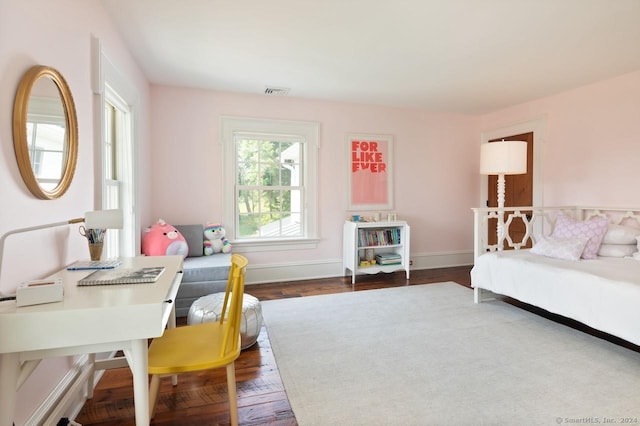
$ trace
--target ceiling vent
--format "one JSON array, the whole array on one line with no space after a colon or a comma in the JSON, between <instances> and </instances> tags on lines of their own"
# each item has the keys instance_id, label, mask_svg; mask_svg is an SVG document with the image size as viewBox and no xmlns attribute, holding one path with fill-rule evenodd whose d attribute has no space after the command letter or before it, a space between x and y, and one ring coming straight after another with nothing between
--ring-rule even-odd
<instances>
[{"instance_id":1,"label":"ceiling vent","mask_svg":"<svg viewBox=\"0 0 640 426\"><path fill-rule=\"evenodd\" d=\"M264 92L266 95L273 96L286 96L289 92L290 88L274 87L266 87Z\"/></svg>"}]
</instances>

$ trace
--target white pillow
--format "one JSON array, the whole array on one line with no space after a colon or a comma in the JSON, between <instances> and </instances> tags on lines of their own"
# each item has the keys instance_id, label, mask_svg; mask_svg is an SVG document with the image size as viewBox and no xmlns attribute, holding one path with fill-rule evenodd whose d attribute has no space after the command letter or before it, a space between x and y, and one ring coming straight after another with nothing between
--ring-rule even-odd
<instances>
[{"instance_id":1,"label":"white pillow","mask_svg":"<svg viewBox=\"0 0 640 426\"><path fill-rule=\"evenodd\" d=\"M605 257L627 257L633 255L637 250L636 244L601 244L598 251L598 256Z\"/></svg>"},{"instance_id":2,"label":"white pillow","mask_svg":"<svg viewBox=\"0 0 640 426\"><path fill-rule=\"evenodd\" d=\"M633 253L631 257L636 260L639 260L640 262L640 236L638 236L637 238L636 236L637 244L637 251Z\"/></svg>"},{"instance_id":3,"label":"white pillow","mask_svg":"<svg viewBox=\"0 0 640 426\"><path fill-rule=\"evenodd\" d=\"M623 225L609 224L606 232L603 238L602 244L636 244L636 239L640 234L640 228L636 228L628 226Z\"/></svg>"},{"instance_id":4,"label":"white pillow","mask_svg":"<svg viewBox=\"0 0 640 426\"><path fill-rule=\"evenodd\" d=\"M579 238L557 238L545 236L541 236L536 239L536 242L531 250L532 253L554 258L566 260L578 260L581 256L585 247L589 241L589 237Z\"/></svg>"}]
</instances>

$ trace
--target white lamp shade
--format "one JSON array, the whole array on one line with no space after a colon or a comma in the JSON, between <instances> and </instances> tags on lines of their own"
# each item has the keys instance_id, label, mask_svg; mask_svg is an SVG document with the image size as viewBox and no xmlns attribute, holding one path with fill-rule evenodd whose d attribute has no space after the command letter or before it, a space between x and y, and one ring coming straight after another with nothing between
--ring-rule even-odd
<instances>
[{"instance_id":1,"label":"white lamp shade","mask_svg":"<svg viewBox=\"0 0 640 426\"><path fill-rule=\"evenodd\" d=\"M496 175L503 174L507 175L527 173L527 142L523 141L501 141L481 144L480 167L480 173L486 175Z\"/></svg>"},{"instance_id":2,"label":"white lamp shade","mask_svg":"<svg viewBox=\"0 0 640 426\"><path fill-rule=\"evenodd\" d=\"M121 209L111 209L113 210L108 210L88 212L85 213L85 227L88 229L123 229L123 213Z\"/></svg>"}]
</instances>

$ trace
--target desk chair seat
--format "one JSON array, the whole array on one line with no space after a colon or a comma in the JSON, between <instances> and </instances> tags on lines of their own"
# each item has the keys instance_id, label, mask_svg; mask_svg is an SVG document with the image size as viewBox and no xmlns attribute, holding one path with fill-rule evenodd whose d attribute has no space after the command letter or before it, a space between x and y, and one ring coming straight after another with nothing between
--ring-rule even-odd
<instances>
[{"instance_id":1,"label":"desk chair seat","mask_svg":"<svg viewBox=\"0 0 640 426\"><path fill-rule=\"evenodd\" d=\"M231 422L232 426L238 424L235 372L235 361L240 353L240 321L247 259L240 255L232 254L231 265L221 317L219 321L167 329L161 337L154 339L149 347L148 362L148 372L152 375L150 387L150 415L153 417L161 376L226 367Z\"/></svg>"}]
</instances>

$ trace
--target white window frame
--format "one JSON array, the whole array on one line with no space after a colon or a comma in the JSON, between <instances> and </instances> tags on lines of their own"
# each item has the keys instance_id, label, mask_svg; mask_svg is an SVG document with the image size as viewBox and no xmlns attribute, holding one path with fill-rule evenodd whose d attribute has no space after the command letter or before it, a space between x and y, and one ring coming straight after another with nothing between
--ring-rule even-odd
<instances>
[{"instance_id":1,"label":"white window frame","mask_svg":"<svg viewBox=\"0 0 640 426\"><path fill-rule=\"evenodd\" d=\"M102 209L108 209L121 208L125 213L123 219L123 231L118 232L118 238L110 241L107 247L106 257L112 257L121 256L130 257L135 255L135 238L136 232L129 213L133 210L134 201L132 197L132 190L134 183L132 163L133 151L132 147L134 114L130 104L124 99L119 94L109 83L105 81L105 107L108 103L115 111L115 122L112 130L114 139L109 141L104 137L102 141L102 161L104 174L102 184ZM115 148L111 145L115 142Z\"/></svg>"},{"instance_id":2,"label":"white window frame","mask_svg":"<svg viewBox=\"0 0 640 426\"><path fill-rule=\"evenodd\" d=\"M123 210L124 221L122 230L113 230L109 232L118 232L118 247L113 249L118 256L129 257L140 253L140 218L138 206L139 192L139 180L136 168L137 149L139 112L139 96L137 90L107 57L98 38L92 37L93 68L92 81L94 96L94 119L97 124L97 131L95 135L95 165L96 178L94 203L96 210L112 208L112 204L117 203ZM106 145L104 107L106 101L115 106L124 119L118 129L120 145L116 149L116 162L118 169L118 181L106 180ZM118 185L118 201L106 199L109 195L108 186Z\"/></svg>"},{"instance_id":3,"label":"white window frame","mask_svg":"<svg viewBox=\"0 0 640 426\"><path fill-rule=\"evenodd\" d=\"M234 251L247 252L251 251L288 250L307 248L316 248L318 240L318 203L317 199L319 134L319 123L309 122L222 116L220 120L220 137L223 153L223 207L223 222L227 237L234 247ZM237 190L237 162L234 138L235 134L251 134L269 135L293 137L301 141L304 145L302 160L303 166L303 174L302 227L302 236L293 238L270 238L236 239L236 225L238 221L237 202L236 198Z\"/></svg>"}]
</instances>

